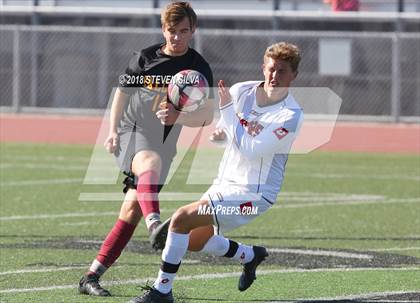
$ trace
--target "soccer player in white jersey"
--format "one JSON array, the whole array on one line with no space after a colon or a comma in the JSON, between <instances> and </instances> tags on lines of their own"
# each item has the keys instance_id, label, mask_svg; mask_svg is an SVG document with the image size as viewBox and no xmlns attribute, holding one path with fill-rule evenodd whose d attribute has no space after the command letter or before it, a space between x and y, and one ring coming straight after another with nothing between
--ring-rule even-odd
<instances>
[{"instance_id":1,"label":"soccer player in white jersey","mask_svg":"<svg viewBox=\"0 0 420 303\"><path fill-rule=\"evenodd\" d=\"M290 43L280 42L268 47L264 55L263 73L265 81L252 81L237 83L227 90L222 80L218 83L219 104L221 116L220 124L224 129L228 141L219 169L218 176L200 200L180 208L174 214L171 219L165 247L162 253L162 262L158 276L152 287L148 288L145 293L133 299L130 303L153 302L160 303L173 302L172 286L176 273L187 250L204 252L237 260L243 265L243 271L239 279L238 290L243 291L250 287L256 277L256 267L269 255L264 247L244 245L223 237L223 233L248 223L269 209L275 202L283 181L286 164L291 147L303 120L303 111L287 89L296 77L301 55L298 47Z\"/></svg>"}]
</instances>

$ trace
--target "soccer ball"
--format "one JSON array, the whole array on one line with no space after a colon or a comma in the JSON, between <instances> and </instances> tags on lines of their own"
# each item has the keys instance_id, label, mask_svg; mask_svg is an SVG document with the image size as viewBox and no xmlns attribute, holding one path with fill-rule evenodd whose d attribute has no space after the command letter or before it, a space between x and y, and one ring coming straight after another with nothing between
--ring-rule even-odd
<instances>
[{"instance_id":1,"label":"soccer ball","mask_svg":"<svg viewBox=\"0 0 420 303\"><path fill-rule=\"evenodd\" d=\"M181 111L187 112L191 112L197 110L205 101L209 95L209 91L208 82L204 75L197 71L193 70L182 70L172 77L171 81L168 86L168 100L173 104L175 108Z\"/></svg>"}]
</instances>

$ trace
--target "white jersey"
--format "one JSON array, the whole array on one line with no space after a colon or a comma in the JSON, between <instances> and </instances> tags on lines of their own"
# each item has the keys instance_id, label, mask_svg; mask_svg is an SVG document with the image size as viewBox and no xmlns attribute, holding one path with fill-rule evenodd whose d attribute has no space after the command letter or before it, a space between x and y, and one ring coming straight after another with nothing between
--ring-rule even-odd
<instances>
[{"instance_id":1,"label":"white jersey","mask_svg":"<svg viewBox=\"0 0 420 303\"><path fill-rule=\"evenodd\" d=\"M249 81L236 84L229 89L233 101L220 109L221 115L219 126L224 128L227 135L227 145L219 169L218 176L214 184L237 186L244 191L260 194L267 201L274 203L281 188L286 164L291 147L303 120L303 111L290 93L283 99L276 103L267 106L261 107L256 104L256 91L262 81Z\"/></svg>"}]
</instances>

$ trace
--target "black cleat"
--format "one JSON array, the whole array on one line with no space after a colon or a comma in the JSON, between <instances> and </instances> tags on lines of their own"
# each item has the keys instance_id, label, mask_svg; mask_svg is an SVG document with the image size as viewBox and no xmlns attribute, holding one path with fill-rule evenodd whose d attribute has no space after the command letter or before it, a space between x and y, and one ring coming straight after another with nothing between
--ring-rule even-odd
<instances>
[{"instance_id":1,"label":"black cleat","mask_svg":"<svg viewBox=\"0 0 420 303\"><path fill-rule=\"evenodd\" d=\"M143 288L143 289L147 291L143 294L129 301L128 303L174 303L174 299L171 290L168 294L164 294L152 287L147 287L147 286Z\"/></svg>"},{"instance_id":2,"label":"black cleat","mask_svg":"<svg viewBox=\"0 0 420 303\"><path fill-rule=\"evenodd\" d=\"M243 271L239 279L238 288L240 291L244 291L250 287L256 278L256 270L258 266L268 255L266 248L258 246L253 246L254 256L253 260L243 265Z\"/></svg>"},{"instance_id":3,"label":"black cleat","mask_svg":"<svg viewBox=\"0 0 420 303\"><path fill-rule=\"evenodd\" d=\"M79 283L79 293L84 294L95 296L111 296L111 293L107 290L101 287L99 283L99 276L98 276L94 274L90 274L92 275L87 275L83 276Z\"/></svg>"},{"instance_id":4,"label":"black cleat","mask_svg":"<svg viewBox=\"0 0 420 303\"><path fill-rule=\"evenodd\" d=\"M167 220L162 223L155 224L155 223L152 225L150 229L149 240L152 246L155 250L163 250L165 246L168 231L170 223L171 218L168 218Z\"/></svg>"}]
</instances>

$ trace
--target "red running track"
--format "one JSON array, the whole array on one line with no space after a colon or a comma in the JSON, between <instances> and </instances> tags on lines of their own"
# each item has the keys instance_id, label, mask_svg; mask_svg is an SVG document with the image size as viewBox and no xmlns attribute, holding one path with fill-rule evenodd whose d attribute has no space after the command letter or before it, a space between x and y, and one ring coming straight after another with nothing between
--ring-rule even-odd
<instances>
[{"instance_id":1,"label":"red running track","mask_svg":"<svg viewBox=\"0 0 420 303\"><path fill-rule=\"evenodd\" d=\"M93 116L42 115L18 114L0 114L0 142L26 142L60 144L92 144L96 142L103 117ZM335 125L330 141L317 149L324 151L335 151L383 153L420 154L420 124L363 123L349 122L339 122ZM307 122L302 129L297 146L298 150L305 149L317 133L323 132L326 127L321 123ZM181 138L180 143L186 142L185 138L194 135L193 129L185 128L185 132ZM213 128L211 126L204 129L204 138L208 138ZM205 147L214 146L207 139L202 141Z\"/></svg>"}]
</instances>

